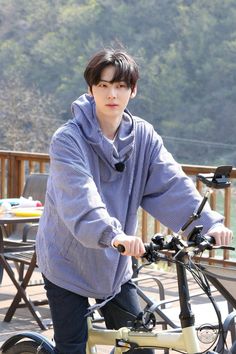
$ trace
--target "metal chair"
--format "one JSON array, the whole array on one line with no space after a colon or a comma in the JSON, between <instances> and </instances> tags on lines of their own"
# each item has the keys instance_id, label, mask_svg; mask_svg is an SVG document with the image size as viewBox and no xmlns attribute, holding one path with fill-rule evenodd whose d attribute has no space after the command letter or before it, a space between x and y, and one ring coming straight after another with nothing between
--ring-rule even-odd
<instances>
[{"instance_id":1,"label":"metal chair","mask_svg":"<svg viewBox=\"0 0 236 354\"><path fill-rule=\"evenodd\" d=\"M31 173L26 179L22 194L23 197L26 198L32 197L33 200L38 200L44 205L48 177L48 173ZM4 236L5 246L7 246L7 240L11 246L11 241L27 241L30 237L31 241L35 241L35 236L37 232L37 224L33 223L21 224L18 223L13 225L9 232L7 227L1 225L3 236Z\"/></svg>"},{"instance_id":2,"label":"metal chair","mask_svg":"<svg viewBox=\"0 0 236 354\"><path fill-rule=\"evenodd\" d=\"M10 233L9 230L9 225L0 225L1 229L2 236L3 242L0 246L0 252L4 252L21 251L21 247L23 246L22 242L29 242L34 245L35 241L35 237L37 232L38 224L36 223L16 223L10 225ZM23 191L22 196L26 198L32 197L33 200L40 200L44 205L48 176L48 174L44 173L31 173L26 179ZM15 262L19 275L19 280L23 279L24 266L21 262L19 267L16 262ZM2 277L1 273L0 275L0 280ZM0 272L2 273L1 269Z\"/></svg>"},{"instance_id":3,"label":"metal chair","mask_svg":"<svg viewBox=\"0 0 236 354\"><path fill-rule=\"evenodd\" d=\"M36 255L35 250L32 250L32 246L23 246L21 251L0 253L0 264L7 273L13 284L16 288L17 292L4 318L4 322L10 322L17 308L27 307L38 324L40 328L44 330L47 329L47 325L46 325L41 317L40 312L36 308L36 306L48 304L47 299L43 299L39 301L32 301L28 295L26 291L27 287L29 286L30 280L34 271L37 266L36 261ZM23 280L19 282L16 278L14 272L10 263L15 262L19 263L23 265L27 265L27 270L23 276Z\"/></svg>"},{"instance_id":4,"label":"metal chair","mask_svg":"<svg viewBox=\"0 0 236 354\"><path fill-rule=\"evenodd\" d=\"M2 272L5 270L14 286L16 287L17 293L12 302L3 321L9 322L12 318L15 312L18 307L28 307L28 308L39 325L41 329L47 329L46 325L42 321L40 314L35 307L37 305L47 304L47 300L32 302L26 292L26 288L30 285L30 280L35 268L37 267L35 249L35 240L38 224L34 223L13 223L11 232L9 233L6 225L1 225L0 250L0 269ZM26 199L30 196L35 200L40 200L44 205L48 174L37 174L33 173L27 177L22 196L23 195Z\"/></svg>"},{"instance_id":5,"label":"metal chair","mask_svg":"<svg viewBox=\"0 0 236 354\"><path fill-rule=\"evenodd\" d=\"M229 314L225 319L223 325L223 332L220 337L220 339L217 345L215 350L220 352L224 346L224 336L228 336L226 335L230 333L232 345L234 342L234 348L236 348L236 328L235 324L236 318L236 269L232 267L222 267L215 265L207 265L203 267L205 269L206 275L208 279L213 285L223 296L226 300L228 305L228 310ZM226 349L221 353L227 354L230 352ZM234 351L230 351L233 353L236 353Z\"/></svg>"}]
</instances>

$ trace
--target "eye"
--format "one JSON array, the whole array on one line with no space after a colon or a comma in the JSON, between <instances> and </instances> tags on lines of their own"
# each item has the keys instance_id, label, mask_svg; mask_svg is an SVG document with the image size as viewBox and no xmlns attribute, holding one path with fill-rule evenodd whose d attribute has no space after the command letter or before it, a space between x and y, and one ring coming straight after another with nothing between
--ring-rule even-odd
<instances>
[{"instance_id":1,"label":"eye","mask_svg":"<svg viewBox=\"0 0 236 354\"><path fill-rule=\"evenodd\" d=\"M101 88L106 88L107 86L107 84L103 82L100 82L97 86Z\"/></svg>"},{"instance_id":2,"label":"eye","mask_svg":"<svg viewBox=\"0 0 236 354\"><path fill-rule=\"evenodd\" d=\"M124 82L120 82L116 85L120 88L127 88L127 84Z\"/></svg>"}]
</instances>

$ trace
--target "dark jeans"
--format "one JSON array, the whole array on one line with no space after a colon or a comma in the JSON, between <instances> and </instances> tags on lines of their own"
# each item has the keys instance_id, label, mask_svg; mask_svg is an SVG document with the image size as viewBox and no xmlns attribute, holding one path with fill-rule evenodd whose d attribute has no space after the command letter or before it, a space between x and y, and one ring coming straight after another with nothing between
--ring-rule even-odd
<instances>
[{"instance_id":1,"label":"dark jeans","mask_svg":"<svg viewBox=\"0 0 236 354\"><path fill-rule=\"evenodd\" d=\"M59 287L52 283L44 277L45 285L53 322L54 330L54 337L56 345L55 353L60 354L86 354L87 328L87 320L85 316L87 313L89 304L87 298L71 292ZM105 305L101 309L107 328L112 329L119 329L119 328L127 325L127 321L133 320L138 315L141 310L138 299L138 295L134 286L131 282L128 282L122 286L121 292ZM154 350L149 349L128 350L127 354L153 354ZM101 302L101 300L97 300L97 302Z\"/></svg>"}]
</instances>

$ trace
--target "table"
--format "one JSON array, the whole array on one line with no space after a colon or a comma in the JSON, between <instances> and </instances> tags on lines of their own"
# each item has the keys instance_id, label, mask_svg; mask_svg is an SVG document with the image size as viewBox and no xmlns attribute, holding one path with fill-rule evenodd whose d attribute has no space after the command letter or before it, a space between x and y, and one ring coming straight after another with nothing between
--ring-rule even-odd
<instances>
[{"instance_id":1,"label":"table","mask_svg":"<svg viewBox=\"0 0 236 354\"><path fill-rule=\"evenodd\" d=\"M40 216L27 216L22 217L6 214L0 214L0 253L4 252L4 241L6 246L7 244L11 245L11 243L14 249L14 243L15 245L20 247L24 245L23 240L21 245L20 240L16 241L11 240L6 238L4 238L4 233L5 225L12 225L22 223L20 224L34 223L38 223L40 219Z\"/></svg>"},{"instance_id":2,"label":"table","mask_svg":"<svg viewBox=\"0 0 236 354\"><path fill-rule=\"evenodd\" d=\"M30 222L34 223L38 223L40 219L40 216L18 216L6 214L5 215L3 214L4 215L0 215L0 225L9 224L22 223L26 223Z\"/></svg>"},{"instance_id":3,"label":"table","mask_svg":"<svg viewBox=\"0 0 236 354\"><path fill-rule=\"evenodd\" d=\"M40 216L23 216L0 215L0 264L7 273L17 290L17 292L5 316L4 321L10 322L15 312L18 307L28 307L31 313L39 325L41 329L47 329L47 326L44 324L40 314L36 309L35 306L39 305L48 304L47 300L37 301L31 301L27 293L26 294L26 289L29 283L34 270L37 266L36 261L36 257L35 248L33 243L29 243L17 241L14 246L14 240L13 243L12 250L8 252L4 250L4 242L9 242L4 237L3 227L7 224L7 225L19 223L38 223L40 219ZM9 261L19 262L21 264L27 264L28 268L20 282L16 278L10 265ZM25 301L21 304L21 300Z\"/></svg>"},{"instance_id":4,"label":"table","mask_svg":"<svg viewBox=\"0 0 236 354\"><path fill-rule=\"evenodd\" d=\"M38 223L40 219L40 216L15 216L12 214L11 216L8 212L8 214L0 214L0 251L1 253L4 249L4 243L3 245L4 239L4 231L5 225L12 225L22 223L20 224L34 223Z\"/></svg>"}]
</instances>

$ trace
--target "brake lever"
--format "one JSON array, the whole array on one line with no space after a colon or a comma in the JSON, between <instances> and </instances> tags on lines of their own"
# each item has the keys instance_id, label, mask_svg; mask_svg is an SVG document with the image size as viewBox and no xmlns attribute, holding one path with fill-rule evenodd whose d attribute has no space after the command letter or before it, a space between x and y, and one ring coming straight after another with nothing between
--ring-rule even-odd
<instances>
[{"instance_id":1,"label":"brake lever","mask_svg":"<svg viewBox=\"0 0 236 354\"><path fill-rule=\"evenodd\" d=\"M201 244L194 250L194 254L196 254L204 252L206 250L229 250L234 251L235 249L234 247L230 246L223 245L221 246L209 245L211 244L207 245L209 246Z\"/></svg>"},{"instance_id":2,"label":"brake lever","mask_svg":"<svg viewBox=\"0 0 236 354\"><path fill-rule=\"evenodd\" d=\"M223 246L213 246L213 249L219 249L228 250L235 251L235 247L231 246L221 245Z\"/></svg>"}]
</instances>

